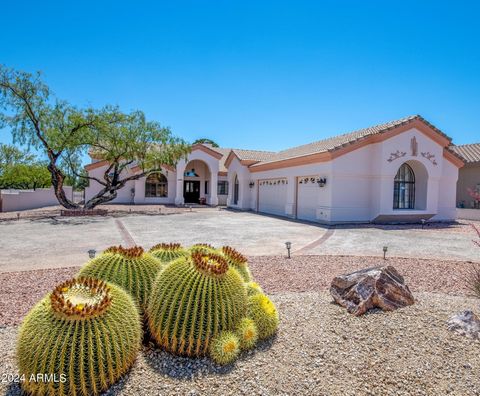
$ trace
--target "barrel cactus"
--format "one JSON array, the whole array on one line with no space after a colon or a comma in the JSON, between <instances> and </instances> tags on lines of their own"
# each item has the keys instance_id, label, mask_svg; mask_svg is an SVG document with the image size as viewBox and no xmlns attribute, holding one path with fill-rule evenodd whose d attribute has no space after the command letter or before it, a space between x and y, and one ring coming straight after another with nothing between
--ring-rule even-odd
<instances>
[{"instance_id":1,"label":"barrel cactus","mask_svg":"<svg viewBox=\"0 0 480 396\"><path fill-rule=\"evenodd\" d=\"M149 252L152 255L163 263L168 263L176 259L187 255L188 251L182 247L180 243L161 243L152 247Z\"/></svg>"},{"instance_id":2,"label":"barrel cactus","mask_svg":"<svg viewBox=\"0 0 480 396\"><path fill-rule=\"evenodd\" d=\"M161 263L149 253L145 253L142 247L124 248L121 246L113 246L104 251L100 256L89 261L79 272L79 276L87 276L92 277L117 284L130 293L134 300L138 306L142 313L149 297L154 279L161 268Z\"/></svg>"},{"instance_id":3,"label":"barrel cactus","mask_svg":"<svg viewBox=\"0 0 480 396\"><path fill-rule=\"evenodd\" d=\"M228 246L223 246L221 251L224 256L229 264L235 268L240 274L245 282L251 282L251 275L248 266L248 259L235 249Z\"/></svg>"},{"instance_id":4,"label":"barrel cactus","mask_svg":"<svg viewBox=\"0 0 480 396\"><path fill-rule=\"evenodd\" d=\"M147 309L148 326L151 334L158 344L174 354L194 356L202 356L208 353L212 339L222 331L234 331L242 318L246 315L247 307L247 295L243 280L237 271L228 264L222 255L210 253L204 253L197 251L188 256L174 261L158 274L154 284Z\"/></svg>"},{"instance_id":5,"label":"barrel cactus","mask_svg":"<svg viewBox=\"0 0 480 396\"><path fill-rule=\"evenodd\" d=\"M216 248L209 244L205 243L199 243L192 245L189 249L190 253L196 253L196 252L208 254L216 254L218 253Z\"/></svg>"},{"instance_id":6,"label":"barrel cactus","mask_svg":"<svg viewBox=\"0 0 480 396\"><path fill-rule=\"evenodd\" d=\"M258 283L254 282L248 282L247 284L246 282L247 293L249 296L252 295L256 294L263 293L261 286Z\"/></svg>"},{"instance_id":7,"label":"barrel cactus","mask_svg":"<svg viewBox=\"0 0 480 396\"><path fill-rule=\"evenodd\" d=\"M118 286L90 278L77 278L62 283L33 307L24 320L20 329L17 347L17 355L19 374L25 378L22 387L28 394L43 395L96 395L104 391L126 373L133 363L140 349L142 336L141 323L139 315L132 298ZM40 382L35 380L38 373L42 374L44 379Z\"/></svg>"},{"instance_id":8,"label":"barrel cactus","mask_svg":"<svg viewBox=\"0 0 480 396\"><path fill-rule=\"evenodd\" d=\"M240 343L239 339L236 334L230 331L222 331L219 335L213 338L210 348L210 357L217 363L223 365L233 362L238 356L240 352Z\"/></svg>"},{"instance_id":9,"label":"barrel cactus","mask_svg":"<svg viewBox=\"0 0 480 396\"><path fill-rule=\"evenodd\" d=\"M251 319L246 317L241 320L235 332L239 339L240 345L240 349L245 350L252 349L255 345L258 339L258 331L255 322Z\"/></svg>"},{"instance_id":10,"label":"barrel cactus","mask_svg":"<svg viewBox=\"0 0 480 396\"><path fill-rule=\"evenodd\" d=\"M258 293L248 297L248 315L255 323L257 327L259 339L264 339L273 335L277 330L279 322L279 317L277 309L269 297L262 293Z\"/></svg>"}]
</instances>

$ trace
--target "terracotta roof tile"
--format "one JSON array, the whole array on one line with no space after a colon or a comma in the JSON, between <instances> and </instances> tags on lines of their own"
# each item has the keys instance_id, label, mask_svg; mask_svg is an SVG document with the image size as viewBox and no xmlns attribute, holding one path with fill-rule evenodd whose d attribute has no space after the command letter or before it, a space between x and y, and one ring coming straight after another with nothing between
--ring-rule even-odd
<instances>
[{"instance_id":1,"label":"terracotta roof tile","mask_svg":"<svg viewBox=\"0 0 480 396\"><path fill-rule=\"evenodd\" d=\"M252 165L253 167L262 165L266 163L279 161L292 158L300 157L312 154L331 151L356 142L366 137L382 133L386 131L417 119L421 120L443 136L450 140L451 140L448 136L418 115L413 115L401 119L358 130L318 141L312 143L299 146L278 152L277 154L270 159L266 161Z\"/></svg>"},{"instance_id":2,"label":"terracotta roof tile","mask_svg":"<svg viewBox=\"0 0 480 396\"><path fill-rule=\"evenodd\" d=\"M458 145L453 145L449 146L449 149L458 155L467 163L471 163L480 162L480 143L476 143L472 144Z\"/></svg>"}]
</instances>

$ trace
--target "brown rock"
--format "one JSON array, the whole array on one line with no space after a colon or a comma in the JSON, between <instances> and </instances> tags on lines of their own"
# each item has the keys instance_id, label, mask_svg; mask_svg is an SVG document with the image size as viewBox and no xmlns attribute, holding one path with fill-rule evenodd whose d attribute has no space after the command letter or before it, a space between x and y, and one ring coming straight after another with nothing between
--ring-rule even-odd
<instances>
[{"instance_id":1,"label":"brown rock","mask_svg":"<svg viewBox=\"0 0 480 396\"><path fill-rule=\"evenodd\" d=\"M414 304L414 298L403 278L393 266L381 266L361 270L348 274L335 277L331 283L330 292L336 302L347 309L351 313L357 316L364 314L368 310L374 308L379 308L388 311Z\"/></svg>"}]
</instances>

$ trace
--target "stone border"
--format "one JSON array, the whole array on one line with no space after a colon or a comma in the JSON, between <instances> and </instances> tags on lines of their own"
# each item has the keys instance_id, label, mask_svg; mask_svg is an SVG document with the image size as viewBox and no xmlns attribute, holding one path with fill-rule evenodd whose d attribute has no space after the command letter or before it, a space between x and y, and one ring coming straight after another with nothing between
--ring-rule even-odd
<instances>
[{"instance_id":1,"label":"stone border","mask_svg":"<svg viewBox=\"0 0 480 396\"><path fill-rule=\"evenodd\" d=\"M93 216L105 216L108 214L108 210L104 209L86 209L88 210L82 209L69 209L65 210L61 210L60 214L61 216L70 217L74 217Z\"/></svg>"}]
</instances>

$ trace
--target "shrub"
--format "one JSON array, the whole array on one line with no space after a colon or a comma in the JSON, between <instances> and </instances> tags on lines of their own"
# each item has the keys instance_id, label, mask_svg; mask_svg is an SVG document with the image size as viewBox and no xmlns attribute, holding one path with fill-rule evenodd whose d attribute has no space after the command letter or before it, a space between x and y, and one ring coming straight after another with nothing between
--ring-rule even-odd
<instances>
[{"instance_id":1,"label":"shrub","mask_svg":"<svg viewBox=\"0 0 480 396\"><path fill-rule=\"evenodd\" d=\"M182 247L180 243L161 243L152 247L149 252L152 255L163 263L168 263L174 260L187 255L188 251Z\"/></svg>"},{"instance_id":2,"label":"shrub","mask_svg":"<svg viewBox=\"0 0 480 396\"><path fill-rule=\"evenodd\" d=\"M121 246L113 246L104 251L104 253L88 262L79 272L79 276L87 276L92 277L117 284L130 293L142 312L143 312L151 292L152 285L157 274L161 268L161 263L149 253L145 253L142 247L124 248Z\"/></svg>"},{"instance_id":3,"label":"shrub","mask_svg":"<svg viewBox=\"0 0 480 396\"><path fill-rule=\"evenodd\" d=\"M247 258L240 253L235 249L228 246L224 246L221 250L222 253L226 259L229 265L233 266L240 274L245 282L251 282L251 275L250 271L248 267L248 262Z\"/></svg>"},{"instance_id":4,"label":"shrub","mask_svg":"<svg viewBox=\"0 0 480 396\"><path fill-rule=\"evenodd\" d=\"M277 330L279 322L279 317L277 309L271 300L265 294L259 293L248 297L248 315L255 323L257 327L259 339L264 339L273 335Z\"/></svg>"},{"instance_id":5,"label":"shrub","mask_svg":"<svg viewBox=\"0 0 480 396\"><path fill-rule=\"evenodd\" d=\"M22 386L27 393L38 395L96 395L104 391L121 377L132 365L140 348L142 336L139 314L131 297L118 286L90 278L78 278L62 283L33 307L24 320L20 329L17 347L19 374L26 376ZM57 381L31 381L29 376L38 374L57 375ZM66 381L58 381L63 373Z\"/></svg>"},{"instance_id":6,"label":"shrub","mask_svg":"<svg viewBox=\"0 0 480 396\"><path fill-rule=\"evenodd\" d=\"M238 356L240 351L240 343L239 339L236 334L230 331L223 331L217 336L213 338L210 348L210 357L217 363L223 365L233 362Z\"/></svg>"},{"instance_id":7,"label":"shrub","mask_svg":"<svg viewBox=\"0 0 480 396\"><path fill-rule=\"evenodd\" d=\"M192 253L190 257L184 257L174 261L158 274L154 284L147 310L148 323L151 334L158 344L174 354L197 356L205 355L209 350L210 342L222 331L233 331L247 312L247 294L241 277L235 269L230 267L224 258L218 254L201 253L197 251Z\"/></svg>"},{"instance_id":8,"label":"shrub","mask_svg":"<svg viewBox=\"0 0 480 396\"><path fill-rule=\"evenodd\" d=\"M240 350L245 350L252 349L255 345L258 339L258 332L255 323L252 319L246 317L242 319L235 332L239 339L240 345Z\"/></svg>"}]
</instances>

